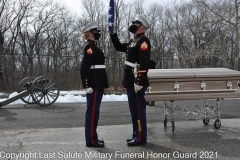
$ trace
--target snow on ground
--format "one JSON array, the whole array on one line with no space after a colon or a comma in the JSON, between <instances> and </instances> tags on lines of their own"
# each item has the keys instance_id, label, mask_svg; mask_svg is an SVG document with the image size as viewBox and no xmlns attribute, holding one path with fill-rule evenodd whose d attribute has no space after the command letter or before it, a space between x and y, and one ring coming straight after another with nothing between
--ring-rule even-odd
<instances>
[{"instance_id":1,"label":"snow on ground","mask_svg":"<svg viewBox=\"0 0 240 160\"><path fill-rule=\"evenodd\" d=\"M82 102L86 102L85 91L79 91L76 90L72 91L60 91L60 94L56 102L54 103L69 103ZM113 94L109 95L104 95L102 100L103 102L112 101L127 101L127 97L126 94L120 95L116 95ZM20 99L18 100L11 103L12 104L26 104ZM14 96L18 95L18 93L17 92L13 92L13 93L9 95L9 99L10 98ZM0 102L5 100L8 98L0 98ZM3 94L5 93L0 93L0 95Z\"/></svg>"}]
</instances>

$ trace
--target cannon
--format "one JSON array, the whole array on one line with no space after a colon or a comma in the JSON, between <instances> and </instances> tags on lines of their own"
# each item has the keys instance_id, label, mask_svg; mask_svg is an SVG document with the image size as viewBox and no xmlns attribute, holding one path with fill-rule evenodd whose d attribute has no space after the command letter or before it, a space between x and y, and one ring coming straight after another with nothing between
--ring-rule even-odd
<instances>
[{"instance_id":1,"label":"cannon","mask_svg":"<svg viewBox=\"0 0 240 160\"><path fill-rule=\"evenodd\" d=\"M18 95L15 96L8 99L4 101L0 102L0 108L13 102L19 99L28 104L37 104L41 106L48 106L52 104L58 99L60 91L59 91L57 82L51 76L47 76L43 75L34 79L33 77L26 77L20 81L19 85L18 86Z\"/></svg>"}]
</instances>

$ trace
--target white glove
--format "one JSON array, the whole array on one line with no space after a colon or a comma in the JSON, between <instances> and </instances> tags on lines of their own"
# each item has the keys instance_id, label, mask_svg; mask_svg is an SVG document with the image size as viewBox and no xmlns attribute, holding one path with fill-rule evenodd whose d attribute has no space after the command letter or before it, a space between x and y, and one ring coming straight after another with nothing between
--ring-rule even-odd
<instances>
[{"instance_id":1,"label":"white glove","mask_svg":"<svg viewBox=\"0 0 240 160\"><path fill-rule=\"evenodd\" d=\"M134 89L137 94L137 91L139 91L144 87L139 85L138 85L134 83Z\"/></svg>"},{"instance_id":2,"label":"white glove","mask_svg":"<svg viewBox=\"0 0 240 160\"><path fill-rule=\"evenodd\" d=\"M147 89L147 90L150 94L151 92L152 87L150 85Z\"/></svg>"},{"instance_id":3,"label":"white glove","mask_svg":"<svg viewBox=\"0 0 240 160\"><path fill-rule=\"evenodd\" d=\"M90 87L85 89L86 94L90 94L93 93L93 89Z\"/></svg>"}]
</instances>

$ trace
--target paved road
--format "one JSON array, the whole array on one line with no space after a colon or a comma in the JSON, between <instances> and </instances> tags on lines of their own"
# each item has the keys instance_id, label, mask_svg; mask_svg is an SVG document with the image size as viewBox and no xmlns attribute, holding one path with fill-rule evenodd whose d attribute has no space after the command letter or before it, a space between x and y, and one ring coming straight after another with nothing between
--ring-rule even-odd
<instances>
[{"instance_id":1,"label":"paved road","mask_svg":"<svg viewBox=\"0 0 240 160\"><path fill-rule=\"evenodd\" d=\"M3 107L0 111L1 130L0 131L0 159L10 159L11 155L16 157L12 159L220 159L224 160L228 159L239 160L240 155L239 151L240 145L240 100L234 100L225 100L220 102L222 125L219 130L215 129L213 125L215 118L210 119L210 123L206 126L202 124L202 119L194 120L184 120L178 117L175 121L176 127L174 133L169 122L165 129L162 122L164 117L163 110L164 102L156 102L156 106L147 106L148 136L148 144L137 147L130 147L126 146L125 140L130 137L132 129L130 117L127 102L102 102L98 131L99 137L105 140L106 148L89 148L85 147L84 130L84 119L86 107L85 103L55 104L46 108L35 105L10 105ZM190 108L196 105L201 106L205 101L183 101L174 103L180 106L184 106ZM217 105L215 100L208 101L209 105Z\"/></svg>"}]
</instances>

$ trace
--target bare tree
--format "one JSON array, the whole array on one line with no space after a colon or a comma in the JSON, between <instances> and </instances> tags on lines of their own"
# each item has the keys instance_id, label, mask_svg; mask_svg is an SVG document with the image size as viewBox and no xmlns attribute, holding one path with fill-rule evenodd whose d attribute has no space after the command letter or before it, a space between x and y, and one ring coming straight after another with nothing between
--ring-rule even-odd
<instances>
[{"instance_id":1,"label":"bare tree","mask_svg":"<svg viewBox=\"0 0 240 160\"><path fill-rule=\"evenodd\" d=\"M14 76L17 68L16 67L15 63L17 63L16 59L17 57L16 56L18 53L16 49L17 39L20 27L20 25L23 19L27 17L28 13L27 13L29 5L29 1L25 0L19 0L15 1L9 0L4 0L0 2L1 4L1 13L0 17L1 21L1 31L3 36L4 34L4 49L2 48L1 60L2 62L2 67L4 71L4 80L7 87L9 89L14 87L16 77Z\"/></svg>"},{"instance_id":2,"label":"bare tree","mask_svg":"<svg viewBox=\"0 0 240 160\"><path fill-rule=\"evenodd\" d=\"M38 54L35 49L39 41L39 38L44 35L44 34L47 30L51 30L55 29L49 27L56 21L58 21L59 16L61 13L62 8L59 7L59 5L48 2L44 4L42 3L36 2L35 4L31 3L34 6L31 13L30 17L24 20L24 23L22 23L19 33L19 37L21 42L22 42L20 45L24 54L27 55L28 59L28 63L29 67L26 68L25 73L27 72L27 69L29 69L29 76L34 76L33 69L34 71L34 64L33 60L36 56Z\"/></svg>"},{"instance_id":3,"label":"bare tree","mask_svg":"<svg viewBox=\"0 0 240 160\"><path fill-rule=\"evenodd\" d=\"M237 0L231 1L233 0L219 0L212 4L212 5L205 0L196 0L196 2L201 4L205 6L207 8L213 13L217 16L225 23L232 26L234 28L235 34L235 52L234 69L239 70L240 70L240 64L239 66L240 58L240 46L239 27L239 16L240 2ZM221 10L217 7L215 6L221 6Z\"/></svg>"},{"instance_id":4,"label":"bare tree","mask_svg":"<svg viewBox=\"0 0 240 160\"><path fill-rule=\"evenodd\" d=\"M117 52L114 48L110 39L108 30L107 17L108 6L104 0L82 0L83 12L81 16L72 15L64 6L50 1L44 2L41 0L0 0L0 70L2 70L4 75L1 83L1 90L8 91L16 90L17 85L20 79L26 76L31 76L35 77L44 74L53 75L60 85L62 89L78 89L80 85L80 77L79 70L83 49L85 42L81 37L81 28L91 21L98 21L101 31L101 39L98 44L105 54L109 81L111 88L116 89L120 88L122 64L124 64L125 53ZM128 30L136 14L144 15L147 19L150 25L146 35L150 39L152 46L151 58L156 61L157 68L179 68L202 67L225 67L240 70L239 59L239 21L238 16L239 4L238 0L195 0L170 4L163 6L157 3L147 6L144 0L135 0L127 3L123 0L115 0L115 31L118 35L121 42L128 42L133 36Z\"/></svg>"},{"instance_id":5,"label":"bare tree","mask_svg":"<svg viewBox=\"0 0 240 160\"><path fill-rule=\"evenodd\" d=\"M104 6L103 2L99 0L81 0L83 6L85 10L85 12L83 12L83 16L85 20L92 22L90 21L94 21L99 20L99 19L102 15L103 14Z\"/></svg>"}]
</instances>

